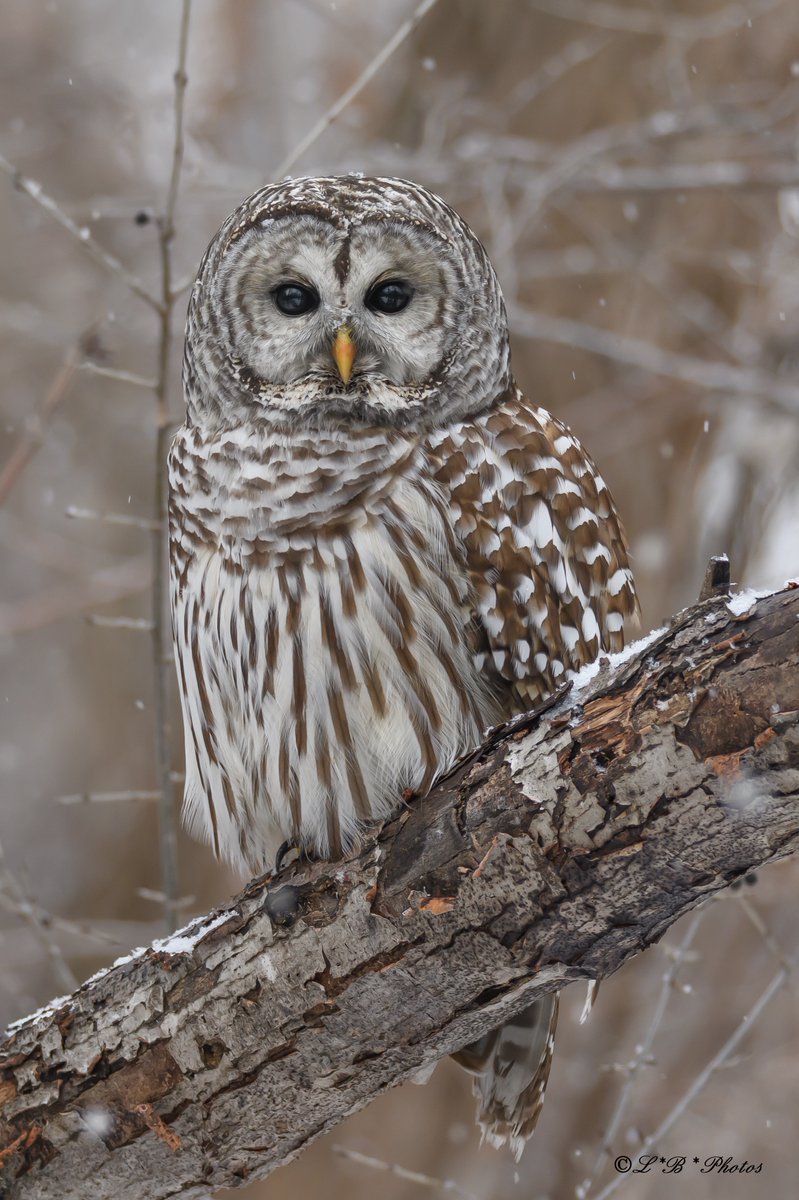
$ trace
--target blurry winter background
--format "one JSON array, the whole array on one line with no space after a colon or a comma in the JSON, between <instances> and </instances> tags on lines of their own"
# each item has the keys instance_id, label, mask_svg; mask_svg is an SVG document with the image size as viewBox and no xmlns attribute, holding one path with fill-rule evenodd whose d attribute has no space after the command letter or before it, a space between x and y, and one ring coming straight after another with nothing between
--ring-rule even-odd
<instances>
[{"instance_id":1,"label":"blurry winter background","mask_svg":"<svg viewBox=\"0 0 799 1200\"><path fill-rule=\"evenodd\" d=\"M174 881L159 827L161 779L178 802L182 753L168 650L152 627L167 423L181 419L179 364L187 285L217 224L248 192L284 173L360 172L407 175L444 194L485 241L503 283L511 317L516 375L528 394L571 425L599 462L628 525L647 629L697 597L708 554L728 550L735 580L768 587L799 571L799 346L796 339L799 250L799 7L794 0L250 0L145 0L110 5L94 0L3 0L0 88L0 345L2 349L0 679L0 1026L64 991L118 955L163 933L165 908L187 917L231 895L240 883L181 833ZM582 989L565 993L559 1046L541 1125L521 1164L477 1144L468 1079L445 1062L427 1087L396 1089L317 1144L296 1163L237 1195L415 1198L447 1186L487 1200L621 1194L638 1200L796 1194L797 985L783 965L796 951L797 864L778 865L674 927L660 944L604 984L589 1023L578 1026ZM760 1176L617 1177L599 1151L632 1154L665 1123L658 1152L763 1161ZM181 31L187 41L184 158L175 129L182 96ZM337 1145L380 1161L382 1168L340 1155ZM167 718L158 720L159 679Z\"/></svg>"}]
</instances>

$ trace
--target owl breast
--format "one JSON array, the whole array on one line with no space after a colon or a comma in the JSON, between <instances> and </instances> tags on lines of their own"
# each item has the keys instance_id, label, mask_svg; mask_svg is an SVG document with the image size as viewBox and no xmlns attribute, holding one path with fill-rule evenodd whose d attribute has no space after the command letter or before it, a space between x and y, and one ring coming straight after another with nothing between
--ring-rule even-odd
<instances>
[{"instance_id":1,"label":"owl breast","mask_svg":"<svg viewBox=\"0 0 799 1200\"><path fill-rule=\"evenodd\" d=\"M233 863L255 872L269 866L277 846L288 838L326 857L340 855L364 826L391 813L404 791L423 792L501 716L501 705L477 667L472 598L462 550L453 531L448 508L415 442L377 432L358 437L324 434L306 442L229 431L210 438L188 428L180 433L170 456L173 609L186 740L186 808L190 826Z\"/></svg>"}]
</instances>

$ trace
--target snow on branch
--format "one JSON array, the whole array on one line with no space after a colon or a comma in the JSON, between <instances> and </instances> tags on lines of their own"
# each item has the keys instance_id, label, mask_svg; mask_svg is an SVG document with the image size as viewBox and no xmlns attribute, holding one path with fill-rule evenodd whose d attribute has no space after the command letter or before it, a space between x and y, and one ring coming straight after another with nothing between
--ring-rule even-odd
<instances>
[{"instance_id":1,"label":"snow on branch","mask_svg":"<svg viewBox=\"0 0 799 1200\"><path fill-rule=\"evenodd\" d=\"M680 915L753 869L799 849L799 589L793 584L772 595L711 596L620 656L581 677L552 703L495 733L430 794L366 840L360 854L345 863L294 864L276 876L255 880L230 904L88 981L78 991L14 1025L0 1049L0 1194L13 1200L142 1200L196 1195L264 1176L378 1095L507 1018L542 992L581 978L602 978L657 940Z\"/></svg>"}]
</instances>

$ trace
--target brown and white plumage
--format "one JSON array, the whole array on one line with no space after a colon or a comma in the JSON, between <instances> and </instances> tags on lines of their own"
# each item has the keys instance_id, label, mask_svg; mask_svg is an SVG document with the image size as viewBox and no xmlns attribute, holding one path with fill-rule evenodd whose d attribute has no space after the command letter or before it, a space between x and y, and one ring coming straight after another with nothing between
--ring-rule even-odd
<instances>
[{"instance_id":1,"label":"brown and white plumage","mask_svg":"<svg viewBox=\"0 0 799 1200\"><path fill-rule=\"evenodd\" d=\"M406 181L342 178L286 181L254 195L231 216L209 247L192 294L184 364L187 416L170 453L170 535L173 619L186 738L186 812L190 827L234 863L249 872L263 871L285 838L330 858L347 850L361 829L395 810L405 789L421 794L493 725L533 704L599 652L621 647L624 620L635 604L624 537L607 488L576 439L548 413L529 404L512 380L505 314L498 283L483 248L456 214L430 192ZM548 1074L557 1003L547 997L500 1031L463 1051L460 1059L475 1074L484 1130L518 1151L534 1126ZM314 306L290 315L279 308L282 285L298 287ZM397 311L377 308L374 290L397 283L405 288Z\"/></svg>"}]
</instances>

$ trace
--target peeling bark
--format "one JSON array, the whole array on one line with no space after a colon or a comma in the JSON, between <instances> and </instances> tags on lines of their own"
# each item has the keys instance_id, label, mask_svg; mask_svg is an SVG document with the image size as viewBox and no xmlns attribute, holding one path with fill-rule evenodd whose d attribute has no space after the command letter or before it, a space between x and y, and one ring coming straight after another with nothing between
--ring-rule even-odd
<instances>
[{"instance_id":1,"label":"peeling bark","mask_svg":"<svg viewBox=\"0 0 799 1200\"><path fill-rule=\"evenodd\" d=\"M502 1021L541 993L579 978L604 976L656 940L684 912L745 873L799 848L799 590L786 589L737 614L716 598L689 610L632 656L490 739L430 794L367 840L359 857L340 864L292 865L275 878L257 879L228 907L194 924L181 939L147 950L83 985L76 994L16 1026L0 1048L0 1195L18 1200L146 1200L195 1195L263 1176L382 1092Z\"/></svg>"}]
</instances>

